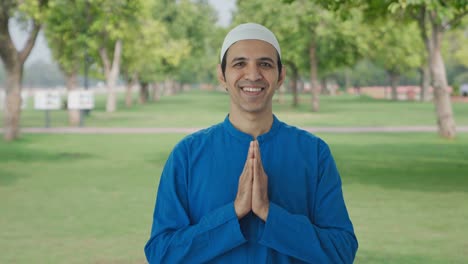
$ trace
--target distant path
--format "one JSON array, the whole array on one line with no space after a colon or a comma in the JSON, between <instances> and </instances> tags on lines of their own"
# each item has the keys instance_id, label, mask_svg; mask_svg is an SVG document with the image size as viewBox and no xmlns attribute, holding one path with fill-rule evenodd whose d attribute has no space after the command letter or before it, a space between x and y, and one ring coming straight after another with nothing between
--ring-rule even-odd
<instances>
[{"instance_id":1,"label":"distant path","mask_svg":"<svg viewBox=\"0 0 468 264\"><path fill-rule=\"evenodd\" d=\"M48 134L153 134L176 133L182 133L187 134L195 132L203 128L177 128L173 127L155 128L124 128L120 127L116 128L88 127L64 127L42 128L39 127L35 128L22 128L21 133ZM351 133L380 132L394 133L403 132L437 132L437 127L433 126L364 126L362 127L301 127L301 128L311 132ZM468 126L457 126L457 132L468 132ZM3 133L3 129L0 127L0 132Z\"/></svg>"}]
</instances>

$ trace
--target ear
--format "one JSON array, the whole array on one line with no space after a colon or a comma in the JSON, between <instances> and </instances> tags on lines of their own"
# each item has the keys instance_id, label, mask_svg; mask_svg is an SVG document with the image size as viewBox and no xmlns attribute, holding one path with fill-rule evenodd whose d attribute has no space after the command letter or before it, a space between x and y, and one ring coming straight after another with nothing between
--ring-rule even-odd
<instances>
[{"instance_id":1,"label":"ear","mask_svg":"<svg viewBox=\"0 0 468 264\"><path fill-rule=\"evenodd\" d=\"M225 78L223 74L222 69L220 64L218 64L217 67L217 76L218 80L220 83L225 89L227 92L227 86Z\"/></svg>"},{"instance_id":2,"label":"ear","mask_svg":"<svg viewBox=\"0 0 468 264\"><path fill-rule=\"evenodd\" d=\"M281 72L278 78L278 83L277 88L279 89L283 83L285 79L286 75L286 69L284 65L283 66Z\"/></svg>"}]
</instances>

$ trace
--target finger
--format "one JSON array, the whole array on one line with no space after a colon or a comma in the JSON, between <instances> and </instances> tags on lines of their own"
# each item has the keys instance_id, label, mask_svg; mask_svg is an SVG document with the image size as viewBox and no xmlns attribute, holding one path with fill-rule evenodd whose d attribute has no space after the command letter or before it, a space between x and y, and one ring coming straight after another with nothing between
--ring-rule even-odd
<instances>
[{"instance_id":1,"label":"finger","mask_svg":"<svg viewBox=\"0 0 468 264\"><path fill-rule=\"evenodd\" d=\"M260 148L258 140L256 142L256 156L259 160L261 163L262 159L261 161L261 155Z\"/></svg>"},{"instance_id":2,"label":"finger","mask_svg":"<svg viewBox=\"0 0 468 264\"><path fill-rule=\"evenodd\" d=\"M263 166L261 158L259 144L257 140L255 143L255 157L257 165L257 172L261 172L263 170Z\"/></svg>"},{"instance_id":3,"label":"finger","mask_svg":"<svg viewBox=\"0 0 468 264\"><path fill-rule=\"evenodd\" d=\"M253 159L253 166L252 164L253 173L252 173L254 180L254 182L257 176L257 168L258 170L257 166L258 167L257 163L257 159L255 159L257 158Z\"/></svg>"},{"instance_id":4,"label":"finger","mask_svg":"<svg viewBox=\"0 0 468 264\"><path fill-rule=\"evenodd\" d=\"M254 142L252 141L251 140L249 150L249 154L248 158L254 158Z\"/></svg>"},{"instance_id":5,"label":"finger","mask_svg":"<svg viewBox=\"0 0 468 264\"><path fill-rule=\"evenodd\" d=\"M249 148L246 161L243 169L242 174L241 176L245 174L250 165L249 161L253 156L253 142L250 142Z\"/></svg>"}]
</instances>

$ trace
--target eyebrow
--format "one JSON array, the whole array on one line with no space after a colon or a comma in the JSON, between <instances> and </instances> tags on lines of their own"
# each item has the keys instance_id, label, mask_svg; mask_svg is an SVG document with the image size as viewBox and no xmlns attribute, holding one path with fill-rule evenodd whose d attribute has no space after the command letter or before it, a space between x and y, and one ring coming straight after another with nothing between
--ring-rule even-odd
<instances>
[{"instance_id":1,"label":"eyebrow","mask_svg":"<svg viewBox=\"0 0 468 264\"><path fill-rule=\"evenodd\" d=\"M244 57L234 57L236 58L232 59L231 63L233 63L241 61L245 61L248 59Z\"/></svg>"},{"instance_id":2,"label":"eyebrow","mask_svg":"<svg viewBox=\"0 0 468 264\"><path fill-rule=\"evenodd\" d=\"M271 63L272 64L276 63L274 61L274 60L269 57L262 57L256 60L263 61L267 61Z\"/></svg>"},{"instance_id":3,"label":"eyebrow","mask_svg":"<svg viewBox=\"0 0 468 264\"><path fill-rule=\"evenodd\" d=\"M261 57L255 60L260 61L267 61L273 64L275 63L273 59L269 57ZM249 60L245 57L236 57L230 62L233 63L241 61L245 61Z\"/></svg>"}]
</instances>

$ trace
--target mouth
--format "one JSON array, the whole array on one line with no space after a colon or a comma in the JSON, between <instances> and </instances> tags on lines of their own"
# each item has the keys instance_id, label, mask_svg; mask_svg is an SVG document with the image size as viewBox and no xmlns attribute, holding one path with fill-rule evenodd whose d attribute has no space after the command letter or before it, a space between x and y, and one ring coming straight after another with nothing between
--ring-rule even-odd
<instances>
[{"instance_id":1,"label":"mouth","mask_svg":"<svg viewBox=\"0 0 468 264\"><path fill-rule=\"evenodd\" d=\"M265 90L265 88L261 87L241 87L241 90L246 94L251 96L255 96L260 94L261 92Z\"/></svg>"}]
</instances>

